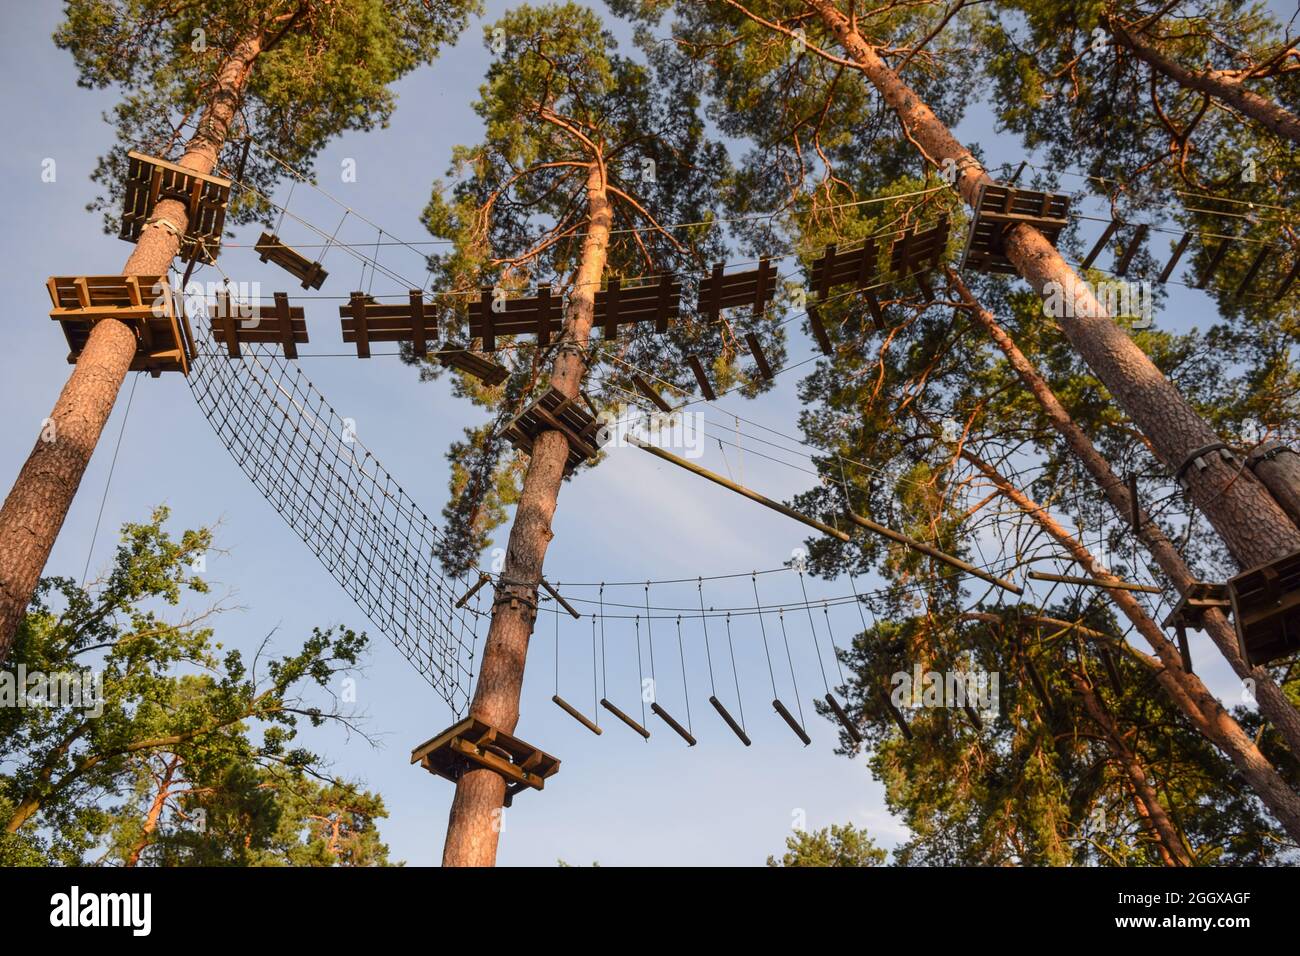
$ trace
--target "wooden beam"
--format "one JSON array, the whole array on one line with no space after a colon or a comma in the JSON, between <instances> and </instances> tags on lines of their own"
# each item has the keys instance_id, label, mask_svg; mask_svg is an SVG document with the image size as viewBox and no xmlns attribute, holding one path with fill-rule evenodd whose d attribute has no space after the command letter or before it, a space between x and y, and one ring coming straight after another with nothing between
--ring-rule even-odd
<instances>
[{"instance_id":1,"label":"wooden beam","mask_svg":"<svg viewBox=\"0 0 1300 956\"><path fill-rule=\"evenodd\" d=\"M371 358L366 317L367 301L367 296L359 291L354 291L351 295L351 304L354 322L357 353L359 358Z\"/></svg>"},{"instance_id":2,"label":"wooden beam","mask_svg":"<svg viewBox=\"0 0 1300 956\"><path fill-rule=\"evenodd\" d=\"M707 377L705 370L697 357L693 355L687 355L686 360L694 375L700 388L702 395L709 401L716 401L716 396Z\"/></svg>"},{"instance_id":3,"label":"wooden beam","mask_svg":"<svg viewBox=\"0 0 1300 956\"><path fill-rule=\"evenodd\" d=\"M751 746L751 740L743 729L735 720L716 696L710 696L709 701L731 729L744 744L747 747Z\"/></svg>"},{"instance_id":4,"label":"wooden beam","mask_svg":"<svg viewBox=\"0 0 1300 956\"><path fill-rule=\"evenodd\" d=\"M1108 589L1130 591L1159 594L1164 593L1160 587L1142 585L1117 579L1112 581L1099 579L1030 571L1027 577L1036 580L1063 583Z\"/></svg>"},{"instance_id":5,"label":"wooden beam","mask_svg":"<svg viewBox=\"0 0 1300 956\"><path fill-rule=\"evenodd\" d=\"M1172 252L1171 257L1159 275L1158 280L1161 284L1167 283L1176 265L1185 251L1190 242L1193 234L1189 231L1184 233Z\"/></svg>"},{"instance_id":6,"label":"wooden beam","mask_svg":"<svg viewBox=\"0 0 1300 956\"><path fill-rule=\"evenodd\" d=\"M612 703L607 699L602 697L600 700L600 705L613 714L633 730L642 736L647 741L650 737L650 732L643 726Z\"/></svg>"},{"instance_id":7,"label":"wooden beam","mask_svg":"<svg viewBox=\"0 0 1300 956\"><path fill-rule=\"evenodd\" d=\"M638 373L632 373L632 380L636 387L664 413L670 413L674 410L655 389Z\"/></svg>"},{"instance_id":8,"label":"wooden beam","mask_svg":"<svg viewBox=\"0 0 1300 956\"><path fill-rule=\"evenodd\" d=\"M555 704L596 735L601 735L603 732L601 728L582 713L558 695L553 695L552 700Z\"/></svg>"},{"instance_id":9,"label":"wooden beam","mask_svg":"<svg viewBox=\"0 0 1300 956\"><path fill-rule=\"evenodd\" d=\"M428 332L426 327L423 294L422 290L410 289L409 294L409 300L411 315L412 339L414 354L419 357L424 358L427 354L427 346Z\"/></svg>"},{"instance_id":10,"label":"wooden beam","mask_svg":"<svg viewBox=\"0 0 1300 956\"><path fill-rule=\"evenodd\" d=\"M1105 229L1100 237L1081 263L1081 268L1086 270L1091 267L1093 263L1106 246L1115 233L1122 224L1119 220L1112 219Z\"/></svg>"},{"instance_id":11,"label":"wooden beam","mask_svg":"<svg viewBox=\"0 0 1300 956\"><path fill-rule=\"evenodd\" d=\"M821 532L846 542L851 540L850 535L747 488L663 449L650 445L634 435L628 434L627 441L657 457L707 479L762 505L803 523Z\"/></svg>"},{"instance_id":12,"label":"wooden beam","mask_svg":"<svg viewBox=\"0 0 1300 956\"><path fill-rule=\"evenodd\" d=\"M806 747L811 744L811 739L803 728L779 699L774 699L772 703L775 710L782 718L803 743Z\"/></svg>"},{"instance_id":13,"label":"wooden beam","mask_svg":"<svg viewBox=\"0 0 1300 956\"><path fill-rule=\"evenodd\" d=\"M651 702L651 710L667 724L692 747L696 745L697 741L695 737L675 719L669 714L656 702Z\"/></svg>"},{"instance_id":14,"label":"wooden beam","mask_svg":"<svg viewBox=\"0 0 1300 956\"><path fill-rule=\"evenodd\" d=\"M1018 595L1023 594L1023 589L1005 580L988 573L963 560L857 514L850 510L847 515L853 522L863 528L920 552L958 569Z\"/></svg>"}]
</instances>

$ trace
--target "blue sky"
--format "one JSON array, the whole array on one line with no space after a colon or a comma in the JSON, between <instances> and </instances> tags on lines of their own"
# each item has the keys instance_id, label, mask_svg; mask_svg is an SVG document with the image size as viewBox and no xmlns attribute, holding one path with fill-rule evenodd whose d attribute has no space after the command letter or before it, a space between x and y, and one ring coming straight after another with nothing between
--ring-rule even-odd
<instances>
[{"instance_id":1,"label":"blue sky","mask_svg":"<svg viewBox=\"0 0 1300 956\"><path fill-rule=\"evenodd\" d=\"M543 794L523 794L508 813L499 862L551 866L554 862L657 865L754 864L777 852L800 814L810 828L853 821L889 847L904 836L861 758L834 755L835 728L810 709L823 690L805 616L786 615L793 660L814 745L804 749L772 711L760 636L753 618L732 623L751 748L743 748L707 705L708 672L697 621L683 621L697 747L691 749L659 723L648 744L615 722L597 739L553 706L553 621L543 614L530 657L518 734L564 761ZM253 487L217 440L178 374L138 381L108 495L104 489L132 383L128 380L46 569L79 576L90 554L92 574L110 558L119 526L163 502L172 508L175 529L219 521L220 554L209 555L207 577L243 608L218 620L218 637L229 646L252 648L274 628L276 645L288 651L316 626L338 623L368 630L364 616ZM99 115L113 103L112 94L77 89L72 59L49 42L61 5L50 2L10 6L0 52L12 79L0 88L11 146L3 151L3 293L10 315L0 367L0 484L15 476L69 373L63 337L48 317L47 275L117 273L130 250L83 208L95 193L88 177L112 133ZM550 581L635 581L717 575L780 567L805 537L803 527L629 449L566 484L560 498L546 572ZM361 264L336 249L324 261L331 274L321 292L303 296L297 282L253 253L254 227L237 231L222 255L222 267L235 279L260 281L265 295L280 289L305 306L312 340L302 359L307 374L426 513L438 515L446 494L445 448L483 413L453 397L445 383L425 384L394 358L326 357L350 350L339 339L337 299L357 287ZM397 84L398 107L389 128L333 140L316 165L320 185L390 233L408 241L428 239L418 221L433 180L445 173L452 146L479 139L470 105L489 58L477 23L440 60ZM335 772L360 779L384 796L391 815L381 828L397 859L430 865L439 859L452 787L408 764L409 750L451 722L447 707L373 628L374 647L357 693L367 732L380 738L380 748L334 731L307 732L306 742L331 757ZM807 487L808 474L749 454L722 458L715 443L701 462L782 500ZM590 622L562 623L561 694L591 712ZM609 697L631 711L637 700L635 633L627 620L607 623ZM788 435L797 434L796 373L756 402L724 398L721 407ZM989 130L987 115L976 110L958 134L983 144L992 162L1020 159L1016 143ZM291 198L293 214L331 230L341 210L318 193L300 186ZM1235 704L1236 684L1199 635L1192 638L1198 673ZM1206 325L1213 314L1202 294L1175 290L1164 313ZM425 273L417 253L388 245L379 252L382 265L420 285ZM747 578L706 591L705 604L739 606L752 598ZM763 580L763 603L798 600L798 580L786 573ZM711 621L710 640L723 700L735 697L722 677L725 631ZM857 612L847 605L829 613L840 644L858 626ZM653 592L656 604L687 606L697 599L693 585ZM656 622L656 653L661 671L675 649L675 633ZM374 242L375 230L352 221L340 237L348 243ZM844 596L849 582L808 582L813 596ZM287 221L280 234L289 245L316 241L303 227ZM661 675L669 708L681 719L680 687ZM57 161L57 182L40 180L45 158ZM375 293L405 291L381 276L374 279ZM794 341L792 361L812 354L811 343ZM356 182L340 181L344 161L355 160ZM89 545L102 499L102 525L92 553ZM639 602L641 590L623 589L617 600ZM725 430L732 422L710 411L710 423ZM808 467L794 455L753 448ZM489 20L507 6L493 1ZM787 683L780 696L795 706Z\"/></svg>"}]
</instances>

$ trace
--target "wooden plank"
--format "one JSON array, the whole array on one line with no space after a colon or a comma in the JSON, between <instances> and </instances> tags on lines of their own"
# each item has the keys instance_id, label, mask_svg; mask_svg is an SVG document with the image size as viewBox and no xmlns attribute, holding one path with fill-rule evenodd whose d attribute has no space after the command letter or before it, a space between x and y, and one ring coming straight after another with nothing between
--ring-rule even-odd
<instances>
[{"instance_id":1,"label":"wooden plank","mask_svg":"<svg viewBox=\"0 0 1300 956\"><path fill-rule=\"evenodd\" d=\"M683 726L656 702L651 702L651 711L661 718L666 723L691 746L695 746L697 742L695 737Z\"/></svg>"},{"instance_id":2,"label":"wooden plank","mask_svg":"<svg viewBox=\"0 0 1300 956\"><path fill-rule=\"evenodd\" d=\"M538 306L537 311L537 325L536 332L538 345L544 347L548 345L550 340L551 300L551 284L539 284L537 295Z\"/></svg>"},{"instance_id":3,"label":"wooden plank","mask_svg":"<svg viewBox=\"0 0 1300 956\"><path fill-rule=\"evenodd\" d=\"M1274 295L1274 301L1281 300L1290 287L1300 275L1300 252L1297 252L1292 267L1277 290Z\"/></svg>"},{"instance_id":4,"label":"wooden plank","mask_svg":"<svg viewBox=\"0 0 1300 956\"><path fill-rule=\"evenodd\" d=\"M1234 299L1239 299L1247 290L1252 288L1254 280L1261 268L1273 251L1269 245L1263 245L1232 295Z\"/></svg>"},{"instance_id":5,"label":"wooden plank","mask_svg":"<svg viewBox=\"0 0 1300 956\"><path fill-rule=\"evenodd\" d=\"M621 279L617 275L609 278L607 285L605 303L606 307L603 331L603 337L607 340L613 340L617 334L619 296L621 288Z\"/></svg>"},{"instance_id":6,"label":"wooden plank","mask_svg":"<svg viewBox=\"0 0 1300 956\"><path fill-rule=\"evenodd\" d=\"M1132 238L1124 250L1115 270L1115 274L1120 277L1124 277L1137 251L1143 242L1150 228L1148 224L1139 224Z\"/></svg>"},{"instance_id":7,"label":"wooden plank","mask_svg":"<svg viewBox=\"0 0 1300 956\"><path fill-rule=\"evenodd\" d=\"M716 401L716 396L707 377L705 370L698 358L693 355L687 355L686 360L694 375L700 388L701 394L709 401Z\"/></svg>"},{"instance_id":8,"label":"wooden plank","mask_svg":"<svg viewBox=\"0 0 1300 956\"><path fill-rule=\"evenodd\" d=\"M745 340L763 378L770 381L774 376L766 357L763 352L758 338L752 333L746 333Z\"/></svg>"},{"instance_id":9,"label":"wooden plank","mask_svg":"<svg viewBox=\"0 0 1300 956\"><path fill-rule=\"evenodd\" d=\"M354 291L350 297L356 342L357 354L359 358L371 358L369 343L367 321L368 295L359 291Z\"/></svg>"},{"instance_id":10,"label":"wooden plank","mask_svg":"<svg viewBox=\"0 0 1300 956\"><path fill-rule=\"evenodd\" d=\"M493 296L493 289L483 289L480 298L482 314L482 338L483 351L495 351L494 313L492 308Z\"/></svg>"},{"instance_id":11,"label":"wooden plank","mask_svg":"<svg viewBox=\"0 0 1300 956\"><path fill-rule=\"evenodd\" d=\"M576 708L571 705L557 694L552 696L552 701L559 707L593 733L597 735L602 735L602 729Z\"/></svg>"},{"instance_id":12,"label":"wooden plank","mask_svg":"<svg viewBox=\"0 0 1300 956\"><path fill-rule=\"evenodd\" d=\"M833 354L833 348L826 329L820 317L818 304L814 303L808 307L808 319L815 338L822 353L829 356Z\"/></svg>"},{"instance_id":13,"label":"wooden plank","mask_svg":"<svg viewBox=\"0 0 1300 956\"><path fill-rule=\"evenodd\" d=\"M296 360L298 356L294 336L294 326L291 314L287 293L281 292L274 292L273 298L277 324L284 355L288 359Z\"/></svg>"},{"instance_id":14,"label":"wooden plank","mask_svg":"<svg viewBox=\"0 0 1300 956\"><path fill-rule=\"evenodd\" d=\"M1192 234L1190 231L1184 233L1172 252L1171 257L1159 275L1158 281L1163 284L1168 281L1176 265L1185 251L1192 238Z\"/></svg>"},{"instance_id":15,"label":"wooden plank","mask_svg":"<svg viewBox=\"0 0 1300 956\"><path fill-rule=\"evenodd\" d=\"M613 714L630 728L642 736L646 740L650 739L651 734L645 727L628 715L607 699L603 697L600 700L600 705Z\"/></svg>"},{"instance_id":16,"label":"wooden plank","mask_svg":"<svg viewBox=\"0 0 1300 956\"><path fill-rule=\"evenodd\" d=\"M422 290L408 289L413 349L415 355L423 358L427 356L427 347L428 331L426 327L425 312L425 304Z\"/></svg>"},{"instance_id":17,"label":"wooden plank","mask_svg":"<svg viewBox=\"0 0 1300 956\"><path fill-rule=\"evenodd\" d=\"M1233 241L1232 237L1224 237L1213 254L1204 272L1193 288L1204 289L1208 284L1229 250L1230 246Z\"/></svg>"},{"instance_id":18,"label":"wooden plank","mask_svg":"<svg viewBox=\"0 0 1300 956\"><path fill-rule=\"evenodd\" d=\"M662 411L666 413L671 413L674 409L663 398L658 391L653 388L639 373L632 373L632 380L634 385Z\"/></svg>"},{"instance_id":19,"label":"wooden plank","mask_svg":"<svg viewBox=\"0 0 1300 956\"><path fill-rule=\"evenodd\" d=\"M218 317L221 322L230 359L241 357L241 352L238 333L238 323L234 316L230 295L224 289L218 296Z\"/></svg>"}]
</instances>

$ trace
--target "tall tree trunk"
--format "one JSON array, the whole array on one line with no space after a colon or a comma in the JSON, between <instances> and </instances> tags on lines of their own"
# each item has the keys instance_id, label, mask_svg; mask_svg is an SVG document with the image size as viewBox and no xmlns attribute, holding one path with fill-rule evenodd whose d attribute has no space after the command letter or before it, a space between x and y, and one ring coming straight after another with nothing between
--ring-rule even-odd
<instances>
[{"instance_id":1,"label":"tall tree trunk","mask_svg":"<svg viewBox=\"0 0 1300 956\"><path fill-rule=\"evenodd\" d=\"M546 551L553 534L551 527L569 450L566 438L559 431L544 431L534 443L512 527L470 714L510 734L517 725L527 649L533 628L537 595ZM595 296L605 269L612 216L607 194L603 159L595 158L586 184L590 219L575 280L563 342L552 368L551 385L569 398L577 398L586 370L583 353L593 325ZM506 786L504 778L488 768L466 771L456 783L443 856L443 866L492 866L495 862Z\"/></svg>"},{"instance_id":2,"label":"tall tree trunk","mask_svg":"<svg viewBox=\"0 0 1300 956\"><path fill-rule=\"evenodd\" d=\"M1216 70L1198 71L1186 69L1163 54L1157 47L1144 41L1115 17L1102 15L1101 22L1119 44L1130 50L1154 70L1182 86L1211 96L1235 108L1248 117L1281 136L1300 144L1300 117L1280 106L1275 102L1248 89L1240 79L1231 73Z\"/></svg>"},{"instance_id":3,"label":"tall tree trunk","mask_svg":"<svg viewBox=\"0 0 1300 956\"><path fill-rule=\"evenodd\" d=\"M983 326L1021 380L1043 409L1050 423L1060 433L1075 456L1092 476L1122 520L1130 520L1132 504L1128 487L1114 472L1087 435L1073 420L1052 389L992 314L982 307L954 271L947 270L950 282L975 319ZM1263 667L1250 667L1241 655L1235 631L1224 612L1211 608L1205 615L1204 628L1239 678L1254 680L1259 709L1284 738L1293 754L1300 755L1300 713ZM1154 520L1139 506L1140 529L1137 534L1149 553L1181 594L1196 579L1177 549Z\"/></svg>"},{"instance_id":4,"label":"tall tree trunk","mask_svg":"<svg viewBox=\"0 0 1300 956\"><path fill-rule=\"evenodd\" d=\"M1099 727L1109 743L1109 749L1122 769L1132 788L1138 807L1138 811L1155 836L1159 853L1166 865L1192 866L1193 862L1176 827L1170 819L1136 754L1128 745L1118 727L1091 685L1076 673L1072 681L1083 700L1085 709L1093 721Z\"/></svg>"},{"instance_id":5,"label":"tall tree trunk","mask_svg":"<svg viewBox=\"0 0 1300 956\"><path fill-rule=\"evenodd\" d=\"M1035 291L1044 296L1058 288L1073 307L1074 318L1060 321L1063 334L1149 440L1158 455L1171 470L1180 467L1192 452L1218 442L1218 437L1129 336L1110 318L1087 285L1040 231L1024 223L1007 230L1005 242L1006 255ZM1206 468L1185 470L1194 502L1206 515L1236 560L1244 567L1254 567L1300 549L1300 531L1254 475L1214 454L1205 456ZM805 0L806 5L820 15L886 102L894 109L905 131L927 159L938 165L949 159L957 165L956 187L967 204L974 208L981 185L993 182L983 167L855 29L852 21L830 0Z\"/></svg>"},{"instance_id":6,"label":"tall tree trunk","mask_svg":"<svg viewBox=\"0 0 1300 956\"><path fill-rule=\"evenodd\" d=\"M1217 746L1239 770L1247 782L1293 839L1300 839L1300 795L1290 788L1251 739L1196 675L1185 671L1179 653L1130 592L1120 589L1108 589L1107 595L1153 649L1163 666L1153 674L1174 703L1203 735ZM976 467L1014 505L1032 518L1092 576L1103 577L1109 573L1077 539L1062 527L1051 515L987 462L970 450L963 450L962 457Z\"/></svg>"},{"instance_id":7,"label":"tall tree trunk","mask_svg":"<svg viewBox=\"0 0 1300 956\"><path fill-rule=\"evenodd\" d=\"M97 321L52 412L0 511L0 663L7 659L15 635L138 347L132 328L114 318ZM216 92L206 108L179 164L206 175L213 170L263 41L261 32L240 42L218 72ZM188 225L188 207L175 199L163 199L150 211L153 218L171 225L147 224L125 266L123 274L166 276Z\"/></svg>"}]
</instances>

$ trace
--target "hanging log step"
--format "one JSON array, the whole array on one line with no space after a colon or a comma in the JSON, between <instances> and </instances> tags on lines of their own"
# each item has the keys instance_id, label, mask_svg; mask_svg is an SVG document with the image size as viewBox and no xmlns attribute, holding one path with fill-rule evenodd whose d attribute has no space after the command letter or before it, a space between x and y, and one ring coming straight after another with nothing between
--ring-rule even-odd
<instances>
[{"instance_id":1,"label":"hanging log step","mask_svg":"<svg viewBox=\"0 0 1300 956\"><path fill-rule=\"evenodd\" d=\"M988 183L980 187L960 268L1002 274L1014 274L1018 271L1005 254L1005 238L1008 230L1019 224L1026 224L1038 229L1054 247L1069 222L1070 195L1022 189L1006 184Z\"/></svg>"},{"instance_id":2,"label":"hanging log step","mask_svg":"<svg viewBox=\"0 0 1300 956\"><path fill-rule=\"evenodd\" d=\"M806 747L811 744L811 740L806 732L782 702L778 699L774 699L772 702L774 709Z\"/></svg>"},{"instance_id":3,"label":"hanging log step","mask_svg":"<svg viewBox=\"0 0 1300 956\"><path fill-rule=\"evenodd\" d=\"M185 261L196 255L199 261L209 264L215 262L221 241L231 185L230 180L201 173L133 150L128 153L128 166L124 184L124 202L119 233L121 239L136 243L160 199L174 199L186 205L188 218L179 253Z\"/></svg>"},{"instance_id":4,"label":"hanging log step","mask_svg":"<svg viewBox=\"0 0 1300 956\"><path fill-rule=\"evenodd\" d=\"M270 261L284 269L300 281L304 289L320 289L328 274L319 261L313 261L282 242L276 235L263 231L254 247L262 262Z\"/></svg>"},{"instance_id":5,"label":"hanging log step","mask_svg":"<svg viewBox=\"0 0 1300 956\"><path fill-rule=\"evenodd\" d=\"M436 356L441 365L454 368L474 376L490 386L495 387L505 381L509 375L509 370L455 343L448 342L443 344Z\"/></svg>"},{"instance_id":6,"label":"hanging log step","mask_svg":"<svg viewBox=\"0 0 1300 956\"><path fill-rule=\"evenodd\" d=\"M481 768L492 770L506 779L508 798L525 789L543 790L544 781L559 770L560 760L474 717L467 717L413 750L410 762L421 766L435 775L456 783L466 770Z\"/></svg>"},{"instance_id":7,"label":"hanging log step","mask_svg":"<svg viewBox=\"0 0 1300 956\"><path fill-rule=\"evenodd\" d=\"M602 697L599 704L647 741L651 737L650 732L640 723L628 715L607 699Z\"/></svg>"},{"instance_id":8,"label":"hanging log step","mask_svg":"<svg viewBox=\"0 0 1300 956\"><path fill-rule=\"evenodd\" d=\"M209 307L211 335L217 344L225 346L229 358L240 358L242 343L273 343L281 345L285 358L298 359L297 344L308 343L308 334L303 307L290 306L287 293L274 293L273 306L269 308L259 303L244 307L232 303L227 293L221 292L216 303Z\"/></svg>"},{"instance_id":9,"label":"hanging log step","mask_svg":"<svg viewBox=\"0 0 1300 956\"><path fill-rule=\"evenodd\" d=\"M1274 561L1246 571L1230 579L1227 585L1241 652L1251 666L1263 665L1300 650L1300 550Z\"/></svg>"},{"instance_id":10,"label":"hanging log step","mask_svg":"<svg viewBox=\"0 0 1300 956\"><path fill-rule=\"evenodd\" d=\"M594 458L599 450L599 435L601 425L590 412L552 387L506 426L503 434L515 449L531 454L535 440L544 431L552 430L561 432L568 442L569 451L565 474L570 473L584 461Z\"/></svg>"},{"instance_id":11,"label":"hanging log step","mask_svg":"<svg viewBox=\"0 0 1300 956\"><path fill-rule=\"evenodd\" d=\"M655 701L651 705L651 710L667 724L692 747L696 745L697 741L693 735Z\"/></svg>"},{"instance_id":12,"label":"hanging log step","mask_svg":"<svg viewBox=\"0 0 1300 956\"><path fill-rule=\"evenodd\" d=\"M115 319L130 327L137 339L137 350L130 367L131 371L146 371L156 377L166 370L188 374L191 355L182 326L183 317L178 316L176 297L164 276L104 276L55 276L47 279L47 289L54 307L50 312L51 319L59 322L70 350L68 361L74 365L85 346L96 323L105 319Z\"/></svg>"},{"instance_id":13,"label":"hanging log step","mask_svg":"<svg viewBox=\"0 0 1300 956\"><path fill-rule=\"evenodd\" d=\"M753 743L745 731L729 712L716 696L710 696L709 701L725 722L747 748Z\"/></svg>"},{"instance_id":14,"label":"hanging log step","mask_svg":"<svg viewBox=\"0 0 1300 956\"><path fill-rule=\"evenodd\" d=\"M838 701L831 693L827 693L824 698L835 716L855 743L861 743L863 738L859 730Z\"/></svg>"},{"instance_id":15,"label":"hanging log step","mask_svg":"<svg viewBox=\"0 0 1300 956\"><path fill-rule=\"evenodd\" d=\"M593 733L600 736L603 732L602 729L580 711L557 694L552 696L552 701L564 711Z\"/></svg>"}]
</instances>

